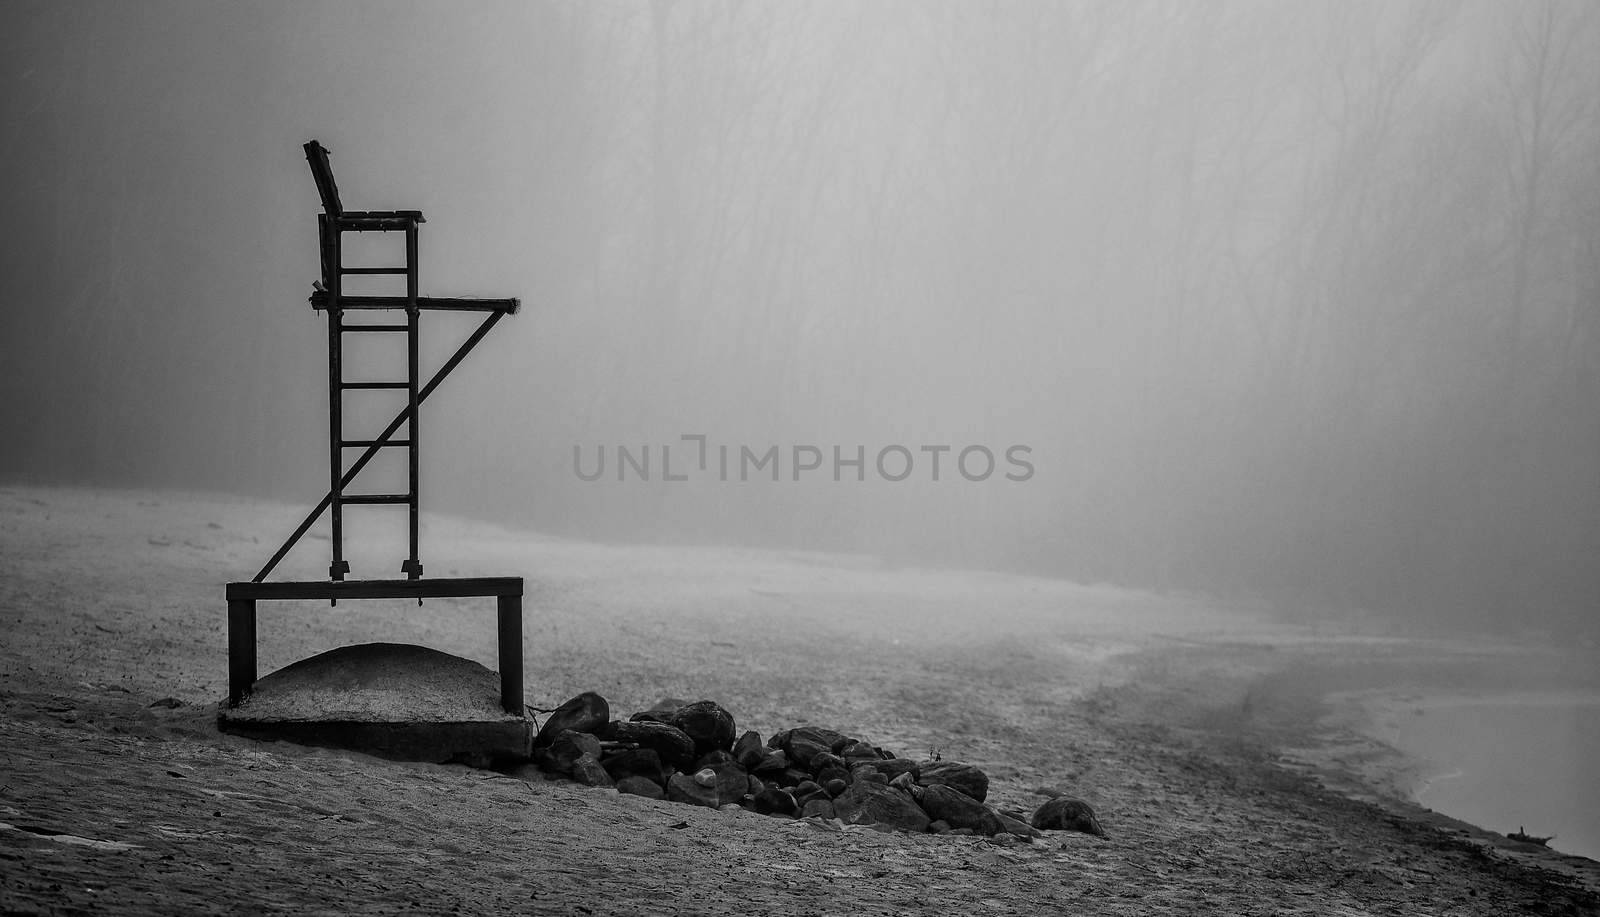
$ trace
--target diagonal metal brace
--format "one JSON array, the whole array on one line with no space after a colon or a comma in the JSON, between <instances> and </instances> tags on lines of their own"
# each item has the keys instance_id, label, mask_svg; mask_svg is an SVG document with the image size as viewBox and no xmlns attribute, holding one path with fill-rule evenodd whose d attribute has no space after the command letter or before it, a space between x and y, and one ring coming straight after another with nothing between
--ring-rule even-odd
<instances>
[{"instance_id":1,"label":"diagonal metal brace","mask_svg":"<svg viewBox=\"0 0 1600 917\"><path fill-rule=\"evenodd\" d=\"M484 321L418 392L417 402L419 406L475 347L507 312L495 311L490 313ZM263 581L331 504L334 494L330 490L293 533L251 581L259 583ZM410 419L411 409L410 404L400 412L342 476L340 487L348 486L399 428L403 424Z\"/></svg>"}]
</instances>

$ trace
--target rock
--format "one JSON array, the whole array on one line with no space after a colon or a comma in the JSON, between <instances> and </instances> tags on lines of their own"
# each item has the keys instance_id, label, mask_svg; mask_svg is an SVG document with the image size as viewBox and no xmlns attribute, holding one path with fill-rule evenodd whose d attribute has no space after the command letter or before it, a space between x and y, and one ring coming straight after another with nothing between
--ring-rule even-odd
<instances>
[{"instance_id":1,"label":"rock","mask_svg":"<svg viewBox=\"0 0 1600 917\"><path fill-rule=\"evenodd\" d=\"M873 782L856 782L833 800L836 816L846 824L867 825L883 825L903 831L924 832L930 823L928 815L908 794L898 789Z\"/></svg>"},{"instance_id":2,"label":"rock","mask_svg":"<svg viewBox=\"0 0 1600 917\"><path fill-rule=\"evenodd\" d=\"M836 817L836 811L833 801L825 797L815 797L808 800L802 807L799 814L801 818L817 817L831 819Z\"/></svg>"},{"instance_id":3,"label":"rock","mask_svg":"<svg viewBox=\"0 0 1600 917\"><path fill-rule=\"evenodd\" d=\"M913 781L916 777L919 769L917 762L902 758L894 758L875 761L863 761L859 766L870 766L891 780L903 774L911 773Z\"/></svg>"},{"instance_id":4,"label":"rock","mask_svg":"<svg viewBox=\"0 0 1600 917\"><path fill-rule=\"evenodd\" d=\"M700 784L688 775L679 773L671 776L666 787L666 798L671 801L716 808L720 805L714 781L712 786L708 787Z\"/></svg>"},{"instance_id":5,"label":"rock","mask_svg":"<svg viewBox=\"0 0 1600 917\"><path fill-rule=\"evenodd\" d=\"M887 785L890 781L888 777L869 764L859 764L850 770L850 782L866 780Z\"/></svg>"},{"instance_id":6,"label":"rock","mask_svg":"<svg viewBox=\"0 0 1600 917\"><path fill-rule=\"evenodd\" d=\"M759 795L766 789L766 785L760 778L750 775L747 779L747 794L753 797Z\"/></svg>"},{"instance_id":7,"label":"rock","mask_svg":"<svg viewBox=\"0 0 1600 917\"><path fill-rule=\"evenodd\" d=\"M825 785L835 780L847 784L851 782L850 772L841 767L831 766L819 770L815 777L817 782Z\"/></svg>"},{"instance_id":8,"label":"rock","mask_svg":"<svg viewBox=\"0 0 1600 917\"><path fill-rule=\"evenodd\" d=\"M568 729L582 733L595 733L603 728L610 718L609 703L601 696L592 692L585 692L563 703L551 713L537 734L533 743L534 749L549 746L559 733Z\"/></svg>"},{"instance_id":9,"label":"rock","mask_svg":"<svg viewBox=\"0 0 1600 917\"><path fill-rule=\"evenodd\" d=\"M636 777L644 778L664 788L668 773L656 751L651 748L633 748L602 758L602 764L615 781L619 784L625 779Z\"/></svg>"},{"instance_id":10,"label":"rock","mask_svg":"<svg viewBox=\"0 0 1600 917\"><path fill-rule=\"evenodd\" d=\"M614 782L596 756L585 753L572 764L571 775L575 781L586 786L603 787L613 787Z\"/></svg>"},{"instance_id":11,"label":"rock","mask_svg":"<svg viewBox=\"0 0 1600 917\"><path fill-rule=\"evenodd\" d=\"M915 796L919 796L922 789L916 782L912 774L908 773L903 773L890 780L886 781L888 785L909 793Z\"/></svg>"},{"instance_id":12,"label":"rock","mask_svg":"<svg viewBox=\"0 0 1600 917\"><path fill-rule=\"evenodd\" d=\"M1032 827L1042 830L1066 830L1082 832L1101 837L1107 836L1090 805L1082 800L1064 796L1058 796L1047 801L1036 810L1031 819Z\"/></svg>"},{"instance_id":13,"label":"rock","mask_svg":"<svg viewBox=\"0 0 1600 917\"><path fill-rule=\"evenodd\" d=\"M753 802L755 810L761 814L792 816L799 811L798 805L792 795L785 790L769 787L756 795Z\"/></svg>"},{"instance_id":14,"label":"rock","mask_svg":"<svg viewBox=\"0 0 1600 917\"><path fill-rule=\"evenodd\" d=\"M820 797L827 797L826 791L818 784L810 780L805 780L793 787L792 794L798 803L802 805L811 798Z\"/></svg>"},{"instance_id":15,"label":"rock","mask_svg":"<svg viewBox=\"0 0 1600 917\"><path fill-rule=\"evenodd\" d=\"M831 753L834 746L844 742L845 737L836 731L822 727L805 726L792 729L780 734L785 737L780 746L787 754L791 762L803 768L810 769L812 760L819 754Z\"/></svg>"},{"instance_id":16,"label":"rock","mask_svg":"<svg viewBox=\"0 0 1600 917\"><path fill-rule=\"evenodd\" d=\"M667 697L657 701L654 705L646 710L634 713L629 719L634 722L668 722L673 714L678 710L690 702L676 698Z\"/></svg>"},{"instance_id":17,"label":"rock","mask_svg":"<svg viewBox=\"0 0 1600 917\"><path fill-rule=\"evenodd\" d=\"M764 774L778 773L791 767L787 754L780 750L772 750L765 753L760 762L749 768L754 772Z\"/></svg>"},{"instance_id":18,"label":"rock","mask_svg":"<svg viewBox=\"0 0 1600 917\"><path fill-rule=\"evenodd\" d=\"M717 787L717 776L714 770L708 767L698 771L693 774L693 779L695 783L702 787L713 788Z\"/></svg>"},{"instance_id":19,"label":"rock","mask_svg":"<svg viewBox=\"0 0 1600 917\"><path fill-rule=\"evenodd\" d=\"M863 761L871 761L882 760L878 749L868 743L859 740L845 745L837 754L852 766Z\"/></svg>"},{"instance_id":20,"label":"rock","mask_svg":"<svg viewBox=\"0 0 1600 917\"><path fill-rule=\"evenodd\" d=\"M1006 827L998 813L964 793L944 784L924 785L920 806L932 820L943 820L956 829L967 828L976 833L992 836L1006 831Z\"/></svg>"},{"instance_id":21,"label":"rock","mask_svg":"<svg viewBox=\"0 0 1600 917\"><path fill-rule=\"evenodd\" d=\"M730 752L723 750L714 750L701 755L695 762L692 769L698 769L706 767L712 767L727 763L735 763L735 758Z\"/></svg>"},{"instance_id":22,"label":"rock","mask_svg":"<svg viewBox=\"0 0 1600 917\"><path fill-rule=\"evenodd\" d=\"M821 785L829 797L835 797L841 794L849 786L849 782L843 779L835 778L822 781Z\"/></svg>"},{"instance_id":23,"label":"rock","mask_svg":"<svg viewBox=\"0 0 1600 917\"><path fill-rule=\"evenodd\" d=\"M586 754L598 762L601 752L600 740L588 733L565 729L555 736L549 747L544 760L548 769L558 773L571 774L576 761Z\"/></svg>"},{"instance_id":24,"label":"rock","mask_svg":"<svg viewBox=\"0 0 1600 917\"><path fill-rule=\"evenodd\" d=\"M793 787L798 785L811 779L811 775L807 772L796 768L790 767L778 774L776 778L778 783L783 786Z\"/></svg>"},{"instance_id":25,"label":"rock","mask_svg":"<svg viewBox=\"0 0 1600 917\"><path fill-rule=\"evenodd\" d=\"M673 712L667 720L668 724L677 728L690 737L694 744L695 752L701 754L715 750L727 750L731 748L737 733L735 723L731 714L715 702L704 700L684 706Z\"/></svg>"},{"instance_id":26,"label":"rock","mask_svg":"<svg viewBox=\"0 0 1600 917\"><path fill-rule=\"evenodd\" d=\"M603 728L602 737L616 741L630 743L655 750L664 764L670 766L686 766L695 758L693 741L680 730L668 724L657 722L629 722L616 721Z\"/></svg>"},{"instance_id":27,"label":"rock","mask_svg":"<svg viewBox=\"0 0 1600 917\"><path fill-rule=\"evenodd\" d=\"M732 750L732 755L737 762L748 770L755 770L768 757L768 751L763 745L759 733L752 730L744 732L734 744Z\"/></svg>"},{"instance_id":28,"label":"rock","mask_svg":"<svg viewBox=\"0 0 1600 917\"><path fill-rule=\"evenodd\" d=\"M618 792L654 799L664 799L666 795L660 784L642 776L629 776L617 781L615 785Z\"/></svg>"},{"instance_id":29,"label":"rock","mask_svg":"<svg viewBox=\"0 0 1600 917\"><path fill-rule=\"evenodd\" d=\"M934 761L920 765L917 776L917 782L924 787L940 784L950 787L981 803L986 799L989 780L987 775L975 766L952 761Z\"/></svg>"},{"instance_id":30,"label":"rock","mask_svg":"<svg viewBox=\"0 0 1600 917\"><path fill-rule=\"evenodd\" d=\"M948 823L941 820L936 820L929 823L928 831L937 834L948 834L952 829Z\"/></svg>"},{"instance_id":31,"label":"rock","mask_svg":"<svg viewBox=\"0 0 1600 917\"><path fill-rule=\"evenodd\" d=\"M750 777L747 771L734 762L730 761L712 767L715 778L714 784L721 805L737 804L750 793Z\"/></svg>"},{"instance_id":32,"label":"rock","mask_svg":"<svg viewBox=\"0 0 1600 917\"><path fill-rule=\"evenodd\" d=\"M842 770L847 770L844 760L830 752L826 752L815 755L806 765L815 775L823 770L831 768Z\"/></svg>"}]
</instances>

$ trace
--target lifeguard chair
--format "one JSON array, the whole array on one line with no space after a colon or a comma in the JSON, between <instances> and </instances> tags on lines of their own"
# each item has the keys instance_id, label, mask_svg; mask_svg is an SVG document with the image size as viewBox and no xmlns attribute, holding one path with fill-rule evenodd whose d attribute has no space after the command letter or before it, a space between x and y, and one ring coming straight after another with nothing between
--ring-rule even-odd
<instances>
[{"instance_id":1,"label":"lifeguard chair","mask_svg":"<svg viewBox=\"0 0 1600 917\"><path fill-rule=\"evenodd\" d=\"M345 211L329 162L329 151L313 139L303 147L324 208L318 219L321 276L309 301L314 310L325 313L328 321L329 447L330 491L250 582L228 583L229 707L238 706L256 680L256 602L262 600L415 598L496 597L498 617L498 652L502 706L507 713L523 716L521 599L525 588L522 577L452 578L424 579L419 547L419 407L503 317L518 312L520 300L428 297L419 295L418 268L419 226L426 221L418 210ZM409 554L399 566L404 579L345 580L350 568L343 547L343 510L350 505L407 505ZM405 334L407 347L406 378L381 381L346 381L342 367L345 335ZM488 313L482 323L426 383L419 385L420 318L427 311ZM326 510L330 512L332 557L327 581L267 582L266 577ZM346 437L343 402L346 392L383 389L406 391L407 405L374 437ZM405 233L404 265L345 266L344 235L353 232ZM351 493L346 490L368 464L383 449L405 449L408 483L406 493ZM355 275L405 276L406 295L345 295L343 279ZM347 313L362 311L403 312L404 322L372 323L346 322ZM346 468L346 452L363 450Z\"/></svg>"}]
</instances>

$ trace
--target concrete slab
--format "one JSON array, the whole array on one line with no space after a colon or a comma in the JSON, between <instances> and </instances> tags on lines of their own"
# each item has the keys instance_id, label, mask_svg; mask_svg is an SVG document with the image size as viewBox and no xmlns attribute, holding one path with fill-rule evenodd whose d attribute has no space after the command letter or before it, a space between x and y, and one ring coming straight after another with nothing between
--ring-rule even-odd
<instances>
[{"instance_id":1,"label":"concrete slab","mask_svg":"<svg viewBox=\"0 0 1600 917\"><path fill-rule=\"evenodd\" d=\"M253 738L350 749L395 759L439 762L458 760L477 762L495 758L527 759L531 748L533 725L528 717L508 714L501 708L499 675L478 663L435 650L409 644L373 643L338 648L291 664L256 681L249 696L236 708L221 707L217 720L221 731Z\"/></svg>"}]
</instances>

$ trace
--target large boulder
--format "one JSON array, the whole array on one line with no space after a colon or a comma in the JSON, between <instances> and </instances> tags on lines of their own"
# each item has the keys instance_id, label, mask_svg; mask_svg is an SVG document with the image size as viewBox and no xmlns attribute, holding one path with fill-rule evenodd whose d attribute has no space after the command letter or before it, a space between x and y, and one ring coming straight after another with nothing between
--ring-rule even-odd
<instances>
[{"instance_id":1,"label":"large boulder","mask_svg":"<svg viewBox=\"0 0 1600 917\"><path fill-rule=\"evenodd\" d=\"M757 764L749 767L753 772L763 774L776 774L787 770L791 765L786 754L780 750L768 750Z\"/></svg>"},{"instance_id":2,"label":"large boulder","mask_svg":"<svg viewBox=\"0 0 1600 917\"><path fill-rule=\"evenodd\" d=\"M751 730L743 733L734 744L732 748L732 754L739 764L749 770L754 770L764 761L768 754L768 750L763 744L758 732Z\"/></svg>"},{"instance_id":3,"label":"large boulder","mask_svg":"<svg viewBox=\"0 0 1600 917\"><path fill-rule=\"evenodd\" d=\"M1031 819L1032 827L1042 830L1066 830L1082 832L1101 837L1107 837L1091 806L1084 801L1064 796L1058 796L1047 801L1036 810Z\"/></svg>"},{"instance_id":4,"label":"large boulder","mask_svg":"<svg viewBox=\"0 0 1600 917\"><path fill-rule=\"evenodd\" d=\"M801 726L781 733L773 739L781 739L776 746L784 750L790 761L801 768L810 769L814 759L823 754L831 754L835 747L842 747L847 743L846 736L836 731L822 727L810 726ZM773 744L773 740L769 740L769 745Z\"/></svg>"},{"instance_id":5,"label":"large boulder","mask_svg":"<svg viewBox=\"0 0 1600 917\"><path fill-rule=\"evenodd\" d=\"M986 798L989 781L987 775L977 767L953 761L934 761L922 763L919 767L916 779L919 784L925 787L936 785L945 785L962 793L979 802L983 802Z\"/></svg>"},{"instance_id":6,"label":"large boulder","mask_svg":"<svg viewBox=\"0 0 1600 917\"><path fill-rule=\"evenodd\" d=\"M943 784L925 785L920 801L921 807L931 819L945 822L955 829L967 828L978 834L990 836L1010 832L998 813L964 793Z\"/></svg>"},{"instance_id":7,"label":"large boulder","mask_svg":"<svg viewBox=\"0 0 1600 917\"><path fill-rule=\"evenodd\" d=\"M793 816L798 813L798 805L795 799L788 791L773 787L767 787L754 797L752 805L757 813L770 815Z\"/></svg>"},{"instance_id":8,"label":"large boulder","mask_svg":"<svg viewBox=\"0 0 1600 917\"><path fill-rule=\"evenodd\" d=\"M574 781L587 786L604 787L610 787L614 785L613 780L595 756L586 753L579 757L573 764L571 768L571 774Z\"/></svg>"},{"instance_id":9,"label":"large boulder","mask_svg":"<svg viewBox=\"0 0 1600 917\"><path fill-rule=\"evenodd\" d=\"M655 749L639 747L619 751L602 759L602 763L607 771L619 785L625 779L633 777L644 778L664 788L668 772Z\"/></svg>"},{"instance_id":10,"label":"large boulder","mask_svg":"<svg viewBox=\"0 0 1600 917\"><path fill-rule=\"evenodd\" d=\"M666 722L689 736L693 742L696 754L704 754L713 750L730 750L737 734L734 719L728 711L713 701L703 700L679 708L667 717Z\"/></svg>"},{"instance_id":11,"label":"large boulder","mask_svg":"<svg viewBox=\"0 0 1600 917\"><path fill-rule=\"evenodd\" d=\"M575 763L581 756L588 755L598 760L601 753L600 741L592 734L565 729L556 735L548 747L541 752L542 764L551 771L562 774L571 774Z\"/></svg>"},{"instance_id":12,"label":"large boulder","mask_svg":"<svg viewBox=\"0 0 1600 917\"><path fill-rule=\"evenodd\" d=\"M697 781L693 776L680 773L676 773L669 779L666 790L666 798L670 801L704 806L715 809L720 805L718 791L714 780L710 781L710 786Z\"/></svg>"},{"instance_id":13,"label":"large boulder","mask_svg":"<svg viewBox=\"0 0 1600 917\"><path fill-rule=\"evenodd\" d=\"M661 722L630 722L614 721L602 729L601 737L613 741L631 744L655 750L664 764L672 767L688 766L695 756L693 739L675 727Z\"/></svg>"},{"instance_id":14,"label":"large boulder","mask_svg":"<svg viewBox=\"0 0 1600 917\"><path fill-rule=\"evenodd\" d=\"M597 733L610 719L610 707L605 698L593 692L585 692L567 701L551 712L534 739L533 745L535 749L549 746L564 729L582 733Z\"/></svg>"},{"instance_id":15,"label":"large boulder","mask_svg":"<svg viewBox=\"0 0 1600 917\"><path fill-rule=\"evenodd\" d=\"M911 774L914 781L919 771L919 764L911 759L901 758L873 760L865 760L854 766L858 768L872 768L891 780L903 774Z\"/></svg>"},{"instance_id":16,"label":"large boulder","mask_svg":"<svg viewBox=\"0 0 1600 917\"><path fill-rule=\"evenodd\" d=\"M876 747L864 741L857 740L846 744L838 751L839 755L850 767L862 762L880 760L884 757Z\"/></svg>"},{"instance_id":17,"label":"large boulder","mask_svg":"<svg viewBox=\"0 0 1600 917\"><path fill-rule=\"evenodd\" d=\"M905 792L879 783L862 781L853 784L833 800L835 815L847 824L864 825L878 825L911 832L923 832L927 830L930 820L927 813Z\"/></svg>"},{"instance_id":18,"label":"large boulder","mask_svg":"<svg viewBox=\"0 0 1600 917\"><path fill-rule=\"evenodd\" d=\"M838 816L832 800L825 797L815 797L808 800L802 807L798 817L804 818L817 817L825 819L831 819Z\"/></svg>"},{"instance_id":19,"label":"large boulder","mask_svg":"<svg viewBox=\"0 0 1600 917\"><path fill-rule=\"evenodd\" d=\"M719 805L738 803L751 792L748 772L736 763L730 761L708 766L701 771L708 770L713 774L713 785L716 791Z\"/></svg>"}]
</instances>

